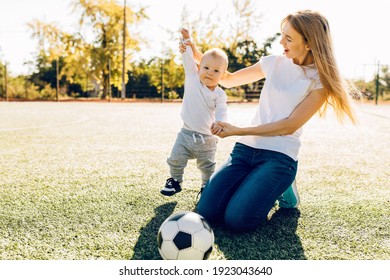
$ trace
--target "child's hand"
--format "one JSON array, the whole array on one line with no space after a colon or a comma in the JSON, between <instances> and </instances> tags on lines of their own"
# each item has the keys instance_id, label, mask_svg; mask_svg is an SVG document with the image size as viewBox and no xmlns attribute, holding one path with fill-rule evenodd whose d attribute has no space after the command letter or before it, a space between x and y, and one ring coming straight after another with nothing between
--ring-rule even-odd
<instances>
[{"instance_id":1,"label":"child's hand","mask_svg":"<svg viewBox=\"0 0 390 280\"><path fill-rule=\"evenodd\" d=\"M179 48L180 53L184 53L186 51L186 47L189 46L193 49L195 48L195 44L191 39L190 34L188 29L184 28L183 27L180 31L182 36L180 39Z\"/></svg>"},{"instance_id":2,"label":"child's hand","mask_svg":"<svg viewBox=\"0 0 390 280\"><path fill-rule=\"evenodd\" d=\"M212 134L216 135L220 134L223 130L223 126L222 126L218 124L214 123L211 128L211 130Z\"/></svg>"},{"instance_id":3,"label":"child's hand","mask_svg":"<svg viewBox=\"0 0 390 280\"><path fill-rule=\"evenodd\" d=\"M186 51L186 47L188 44L189 46L191 42L189 33L188 29L184 28L183 27L180 31L182 36L180 39L179 45L179 49L180 53L184 53Z\"/></svg>"},{"instance_id":4,"label":"child's hand","mask_svg":"<svg viewBox=\"0 0 390 280\"><path fill-rule=\"evenodd\" d=\"M223 138L230 136L236 135L240 135L240 128L237 127L225 122L217 122L213 124L212 131L216 131L216 133L213 132L213 134L217 135L218 137ZM215 126L215 130L214 128Z\"/></svg>"},{"instance_id":5,"label":"child's hand","mask_svg":"<svg viewBox=\"0 0 390 280\"><path fill-rule=\"evenodd\" d=\"M179 51L180 53L184 53L186 50L186 46L187 45L183 44L182 39L179 44Z\"/></svg>"}]
</instances>

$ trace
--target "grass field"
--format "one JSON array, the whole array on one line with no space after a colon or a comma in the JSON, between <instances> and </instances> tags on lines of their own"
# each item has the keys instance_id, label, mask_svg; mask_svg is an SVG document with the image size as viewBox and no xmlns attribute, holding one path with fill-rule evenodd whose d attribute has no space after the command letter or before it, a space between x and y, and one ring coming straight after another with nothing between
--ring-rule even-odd
<instances>
[{"instance_id":1,"label":"grass field","mask_svg":"<svg viewBox=\"0 0 390 280\"><path fill-rule=\"evenodd\" d=\"M166 160L181 124L179 103L60 103L42 102L10 103L2 102L0 106L0 260L19 259L29 260L42 259L104 259L108 260L129 259L160 259L156 242L156 235L160 225L171 213L181 210L194 210L198 190L200 186L200 176L194 162L190 162L185 174L184 191L171 198L161 196L159 192L169 175ZM269 219L253 232L242 234L233 233L221 228L214 228L216 240L211 259L293 259L350 260L363 259L390 260L390 185L389 181L390 105L358 105L359 126L339 125L331 113L323 120L315 117L306 125L303 137L297 178L301 199L301 206L296 210L273 209ZM236 124L248 124L257 104L244 104L229 104L229 120ZM219 165L228 155L236 138L232 137L219 142L217 160Z\"/></svg>"}]
</instances>

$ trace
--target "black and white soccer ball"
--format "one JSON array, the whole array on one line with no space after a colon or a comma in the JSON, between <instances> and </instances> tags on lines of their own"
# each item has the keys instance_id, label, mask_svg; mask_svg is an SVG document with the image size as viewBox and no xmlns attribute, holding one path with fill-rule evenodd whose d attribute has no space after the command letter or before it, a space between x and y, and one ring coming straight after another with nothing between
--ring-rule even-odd
<instances>
[{"instance_id":1,"label":"black and white soccer ball","mask_svg":"<svg viewBox=\"0 0 390 280\"><path fill-rule=\"evenodd\" d=\"M214 234L212 229L206 220L200 215L196 213L187 211L181 211L183 212L174 213L165 220L160 227L157 238L159 252L163 259L168 260L205 260L210 256L214 242Z\"/></svg>"}]
</instances>

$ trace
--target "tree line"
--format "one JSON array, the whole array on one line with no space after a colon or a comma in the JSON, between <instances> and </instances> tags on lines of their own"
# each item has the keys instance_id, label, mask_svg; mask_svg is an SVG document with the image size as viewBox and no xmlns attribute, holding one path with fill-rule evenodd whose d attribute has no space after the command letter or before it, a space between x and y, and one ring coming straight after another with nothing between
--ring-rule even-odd
<instances>
[{"instance_id":1,"label":"tree line","mask_svg":"<svg viewBox=\"0 0 390 280\"><path fill-rule=\"evenodd\" d=\"M27 62L32 70L31 74L12 77L7 73L7 65L0 60L0 98L49 99L90 97L107 98L120 98L123 85L125 86L126 98L161 98L174 99L181 98L183 93L184 73L178 50L165 48L159 57L137 59L141 47L147 47L148 43L140 31L143 23L149 20L146 7L125 6L119 0L74 0L72 4L73 13L79 15L78 26L73 33L64 32L54 24L36 20L26 23L31 35L37 44L35 56L32 60ZM235 71L258 61L261 56L269 54L272 45L281 34L277 33L268 38L259 46L254 37L261 23L262 15L257 13L253 0L232 0L233 14L222 15L212 11L206 15L194 15L184 7L182 14L182 26L191 26L192 36L200 49L204 51L212 47L219 47L227 52L229 59L229 71ZM252 93L259 93L263 82L258 82L226 91L231 98L244 98ZM387 68L383 68L380 86L382 92L390 89L390 75ZM169 40L178 40L177 31L168 31ZM374 82L365 83L361 81L359 85L370 91Z\"/></svg>"}]
</instances>

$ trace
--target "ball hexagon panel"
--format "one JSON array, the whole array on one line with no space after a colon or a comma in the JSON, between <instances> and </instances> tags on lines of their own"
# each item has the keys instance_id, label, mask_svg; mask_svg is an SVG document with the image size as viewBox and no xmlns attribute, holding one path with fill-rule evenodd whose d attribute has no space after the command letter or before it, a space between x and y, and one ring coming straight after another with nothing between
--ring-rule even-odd
<instances>
[{"instance_id":1,"label":"ball hexagon panel","mask_svg":"<svg viewBox=\"0 0 390 280\"><path fill-rule=\"evenodd\" d=\"M192 235L188 233L180 231L179 231L174 238L173 241L178 250L182 250L188 248L190 248L192 245Z\"/></svg>"},{"instance_id":2,"label":"ball hexagon panel","mask_svg":"<svg viewBox=\"0 0 390 280\"><path fill-rule=\"evenodd\" d=\"M213 247L211 245L210 248L204 253L203 260L207 260L209 257L212 251Z\"/></svg>"}]
</instances>

